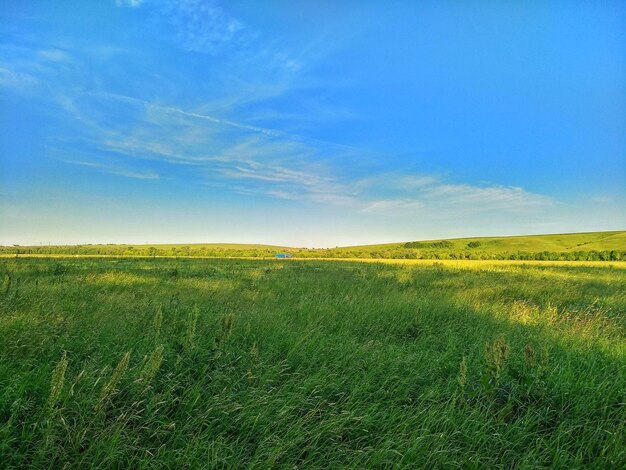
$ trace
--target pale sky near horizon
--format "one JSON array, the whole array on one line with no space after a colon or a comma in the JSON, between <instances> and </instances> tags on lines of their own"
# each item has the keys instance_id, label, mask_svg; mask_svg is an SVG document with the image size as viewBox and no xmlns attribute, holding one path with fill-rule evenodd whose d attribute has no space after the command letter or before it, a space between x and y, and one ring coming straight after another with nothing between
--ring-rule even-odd
<instances>
[{"instance_id":1,"label":"pale sky near horizon","mask_svg":"<svg viewBox=\"0 0 626 470\"><path fill-rule=\"evenodd\" d=\"M626 229L626 2L486 2L263 1L139 0L30 2L4 0L0 2L0 244L149 243L237 242L316 247L469 236L553 233Z\"/></svg>"}]
</instances>

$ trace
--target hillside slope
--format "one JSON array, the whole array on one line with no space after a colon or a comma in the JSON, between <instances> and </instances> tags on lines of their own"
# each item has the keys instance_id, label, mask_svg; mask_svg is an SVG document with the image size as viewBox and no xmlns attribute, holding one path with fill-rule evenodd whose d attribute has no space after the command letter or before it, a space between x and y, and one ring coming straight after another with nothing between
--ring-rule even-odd
<instances>
[{"instance_id":1,"label":"hillside slope","mask_svg":"<svg viewBox=\"0 0 626 470\"><path fill-rule=\"evenodd\" d=\"M623 259L626 255L626 231L602 232L496 237L479 237L450 239L428 240L390 244L347 247L328 250L329 256L350 257L452 259L532 259L571 260L582 259L586 260Z\"/></svg>"},{"instance_id":2,"label":"hillside slope","mask_svg":"<svg viewBox=\"0 0 626 470\"><path fill-rule=\"evenodd\" d=\"M413 248L434 249L453 249L460 250L477 248L486 252L524 251L531 252L554 251L561 252L581 250L585 251L594 250L600 251L609 250L626 250L626 231L613 231L611 232L597 232L537 235L492 237L477 237L450 239L423 240L412 242L406 242L387 244L344 247L338 249L347 250L380 249L385 250L403 248L410 248L414 244Z\"/></svg>"},{"instance_id":3,"label":"hillside slope","mask_svg":"<svg viewBox=\"0 0 626 470\"><path fill-rule=\"evenodd\" d=\"M138 256L211 257L272 257L278 252L289 252L300 258L346 258L439 259L488 259L565 260L617 260L626 259L626 231L496 237L482 237L418 241L399 243L319 249L294 248L270 245L238 244L171 244L149 245L100 245L0 247L0 254L9 255L80 255L133 257Z\"/></svg>"}]
</instances>

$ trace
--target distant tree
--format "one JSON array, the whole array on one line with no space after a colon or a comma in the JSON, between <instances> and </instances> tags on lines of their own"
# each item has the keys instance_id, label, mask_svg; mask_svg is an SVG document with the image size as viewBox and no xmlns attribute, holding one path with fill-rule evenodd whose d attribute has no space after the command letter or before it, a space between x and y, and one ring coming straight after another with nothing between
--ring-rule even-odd
<instances>
[{"instance_id":1,"label":"distant tree","mask_svg":"<svg viewBox=\"0 0 626 470\"><path fill-rule=\"evenodd\" d=\"M454 246L452 242L445 240L441 241L429 242L408 242L404 244L404 248L451 248Z\"/></svg>"}]
</instances>

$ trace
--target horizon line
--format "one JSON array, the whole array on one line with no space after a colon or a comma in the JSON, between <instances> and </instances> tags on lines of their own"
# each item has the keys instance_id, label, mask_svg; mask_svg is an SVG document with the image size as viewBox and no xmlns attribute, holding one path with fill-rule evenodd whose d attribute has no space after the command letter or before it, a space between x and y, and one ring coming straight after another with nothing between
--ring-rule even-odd
<instances>
[{"instance_id":1,"label":"horizon line","mask_svg":"<svg viewBox=\"0 0 626 470\"><path fill-rule=\"evenodd\" d=\"M528 234L506 235L492 235L470 236L443 238L427 238L406 240L389 242L378 242L354 245L340 245L320 247L308 246L293 246L268 243L220 242L185 242L163 243L159 242L153 243L148 242L144 243L91 243L91 242L67 244L63 243L57 243L21 244L17 243L9 244L1 244L0 247L33 247L46 246L63 247L90 246L173 246L181 245L183 246L192 245L228 245L251 246L257 245L265 247L313 250L318 249L353 248L359 247L381 245L390 245L414 242L425 242L436 241L495 238L515 238L566 235L580 235L598 233L608 234L626 232L626 228L621 230L609 230L569 232L544 233Z\"/></svg>"}]
</instances>

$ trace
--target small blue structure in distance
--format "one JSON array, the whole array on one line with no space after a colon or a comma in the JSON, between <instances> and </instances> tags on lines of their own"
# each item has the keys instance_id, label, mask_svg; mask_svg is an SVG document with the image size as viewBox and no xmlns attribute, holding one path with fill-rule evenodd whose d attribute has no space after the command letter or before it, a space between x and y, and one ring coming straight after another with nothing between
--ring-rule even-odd
<instances>
[{"instance_id":1,"label":"small blue structure in distance","mask_svg":"<svg viewBox=\"0 0 626 470\"><path fill-rule=\"evenodd\" d=\"M289 253L277 253L276 255L275 253L275 258L282 259L289 258L293 258L293 255Z\"/></svg>"}]
</instances>

